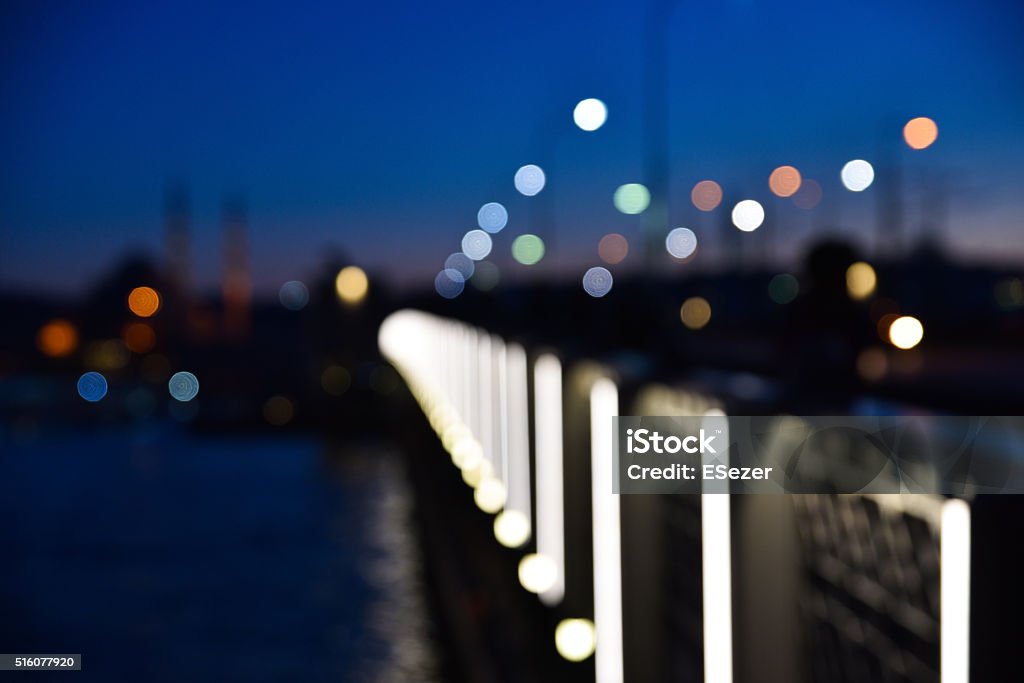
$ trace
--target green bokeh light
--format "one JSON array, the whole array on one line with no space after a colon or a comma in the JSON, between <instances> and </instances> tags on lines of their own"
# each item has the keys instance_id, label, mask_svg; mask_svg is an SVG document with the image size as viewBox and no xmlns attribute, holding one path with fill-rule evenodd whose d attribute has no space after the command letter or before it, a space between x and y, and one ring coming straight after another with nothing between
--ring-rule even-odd
<instances>
[{"instance_id":1,"label":"green bokeh light","mask_svg":"<svg viewBox=\"0 0 1024 683\"><path fill-rule=\"evenodd\" d=\"M648 189L644 185L635 183L621 185L614 193L613 201L615 208L623 213L632 215L641 213L647 209L650 203L650 194Z\"/></svg>"},{"instance_id":2,"label":"green bokeh light","mask_svg":"<svg viewBox=\"0 0 1024 683\"><path fill-rule=\"evenodd\" d=\"M775 275L771 280L768 287L769 296L775 303L782 304L787 304L793 301L799 293L799 284L797 278L792 275L787 273Z\"/></svg>"},{"instance_id":3,"label":"green bokeh light","mask_svg":"<svg viewBox=\"0 0 1024 683\"><path fill-rule=\"evenodd\" d=\"M524 234L517 237L513 242L511 248L513 258L518 262L524 265L533 265L539 262L543 258L545 251L544 243L538 236L530 234Z\"/></svg>"}]
</instances>

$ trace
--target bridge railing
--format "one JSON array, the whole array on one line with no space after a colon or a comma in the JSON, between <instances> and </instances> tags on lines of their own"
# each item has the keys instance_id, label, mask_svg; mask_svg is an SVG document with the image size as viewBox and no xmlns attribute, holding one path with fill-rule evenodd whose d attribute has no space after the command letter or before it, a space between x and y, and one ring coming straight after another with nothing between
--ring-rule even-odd
<instances>
[{"instance_id":1,"label":"bridge railing","mask_svg":"<svg viewBox=\"0 0 1024 683\"><path fill-rule=\"evenodd\" d=\"M971 509L965 501L931 494L734 496L712 493L656 496L612 494L612 415L720 415L729 408L725 399L667 384L637 380L609 365L583 360L567 364L550 350L534 352L469 324L405 309L390 316L380 328L379 347L406 382L482 512L494 516L495 542L520 550L519 579L556 616L550 642L569 661L592 662L596 683L617 683L624 680L833 680L968 681L970 603Z\"/></svg>"}]
</instances>

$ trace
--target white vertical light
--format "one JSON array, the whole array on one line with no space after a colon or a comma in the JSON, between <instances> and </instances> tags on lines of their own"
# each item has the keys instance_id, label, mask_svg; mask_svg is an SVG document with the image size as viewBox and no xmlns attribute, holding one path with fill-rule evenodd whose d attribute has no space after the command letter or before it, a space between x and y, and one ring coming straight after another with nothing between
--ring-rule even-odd
<instances>
[{"instance_id":1,"label":"white vertical light","mask_svg":"<svg viewBox=\"0 0 1024 683\"><path fill-rule=\"evenodd\" d=\"M596 633L595 670L597 683L622 683L624 678L620 530L619 497L612 493L613 465L613 429L612 418L618 414L617 387L610 379L600 378L592 385L590 397L593 548L594 582L594 620Z\"/></svg>"},{"instance_id":2,"label":"white vertical light","mask_svg":"<svg viewBox=\"0 0 1024 683\"><path fill-rule=\"evenodd\" d=\"M508 479L508 443L509 431L508 408L508 383L507 352L505 343L497 336L493 337L495 364L496 369L495 376L497 384L496 421L498 441L496 448L495 476L507 487Z\"/></svg>"},{"instance_id":3,"label":"white vertical light","mask_svg":"<svg viewBox=\"0 0 1024 683\"><path fill-rule=\"evenodd\" d=\"M536 360L534 370L535 411L536 523L536 539L537 553L550 558L558 569L555 584L539 595L545 605L556 605L563 600L565 587L564 527L562 425L562 373L560 361L554 355L546 354Z\"/></svg>"},{"instance_id":4,"label":"white vertical light","mask_svg":"<svg viewBox=\"0 0 1024 683\"><path fill-rule=\"evenodd\" d=\"M969 505L961 499L949 499L943 504L941 518L940 547L940 673L942 683L966 683L969 679L970 568L971 542L971 514Z\"/></svg>"},{"instance_id":5,"label":"white vertical light","mask_svg":"<svg viewBox=\"0 0 1024 683\"><path fill-rule=\"evenodd\" d=\"M525 351L521 345L512 343L506 347L508 394L508 478L506 482L508 493L505 509L520 512L529 522L531 515L531 485L529 453L529 426L528 365Z\"/></svg>"},{"instance_id":6,"label":"white vertical light","mask_svg":"<svg viewBox=\"0 0 1024 683\"><path fill-rule=\"evenodd\" d=\"M479 340L478 355L478 363L480 370L480 381L479 396L481 429L479 433L475 435L482 446L485 459L493 464L494 460L495 426L493 375L492 345L490 335L482 333Z\"/></svg>"},{"instance_id":7,"label":"white vertical light","mask_svg":"<svg viewBox=\"0 0 1024 683\"><path fill-rule=\"evenodd\" d=\"M731 683L733 676L732 629L731 539L730 500L727 480L709 482L702 479L702 487L705 492L701 497L702 532L701 539L702 548L704 656L704 683ZM705 454L702 464L730 464L727 448L716 459L709 454ZM705 428L721 426L724 421L719 419L724 414L717 410L707 412L712 419ZM728 431L724 429L721 441L729 443Z\"/></svg>"}]
</instances>

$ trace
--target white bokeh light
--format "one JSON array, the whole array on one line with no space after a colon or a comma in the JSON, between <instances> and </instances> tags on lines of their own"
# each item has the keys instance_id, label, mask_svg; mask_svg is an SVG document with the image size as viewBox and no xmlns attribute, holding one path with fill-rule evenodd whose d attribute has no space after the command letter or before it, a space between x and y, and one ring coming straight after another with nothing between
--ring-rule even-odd
<instances>
[{"instance_id":1,"label":"white bokeh light","mask_svg":"<svg viewBox=\"0 0 1024 683\"><path fill-rule=\"evenodd\" d=\"M517 191L526 196L533 196L539 193L545 187L546 181L546 177L544 172L538 165L528 164L519 168L514 177L514 184Z\"/></svg>"},{"instance_id":2,"label":"white bokeh light","mask_svg":"<svg viewBox=\"0 0 1024 683\"><path fill-rule=\"evenodd\" d=\"M462 250L464 254L475 261L479 261L487 257L491 252L493 245L492 239L488 233L483 230L475 229L467 232L463 238L461 244Z\"/></svg>"},{"instance_id":3,"label":"white bokeh light","mask_svg":"<svg viewBox=\"0 0 1024 683\"><path fill-rule=\"evenodd\" d=\"M679 227L670 231L666 238L666 248L669 254L676 258L683 259L687 258L693 254L697 247L697 237L693 231L684 227Z\"/></svg>"},{"instance_id":4,"label":"white bokeh light","mask_svg":"<svg viewBox=\"0 0 1024 683\"><path fill-rule=\"evenodd\" d=\"M754 231L763 224L765 216L764 210L761 204L757 201L748 199L741 201L734 206L732 213L732 221L735 226L742 231L749 232Z\"/></svg>"},{"instance_id":5,"label":"white bokeh light","mask_svg":"<svg viewBox=\"0 0 1024 683\"><path fill-rule=\"evenodd\" d=\"M607 109L605 105L601 100L594 98L590 98L580 101L576 106L573 113L573 118L576 125L581 129L589 132L597 130L606 123L607 115Z\"/></svg>"},{"instance_id":6,"label":"white bokeh light","mask_svg":"<svg viewBox=\"0 0 1024 683\"><path fill-rule=\"evenodd\" d=\"M871 164L864 160L857 159L850 161L843 166L841 173L841 179L844 186L849 190L855 192L859 192L868 188L872 183L874 179L874 170Z\"/></svg>"},{"instance_id":7,"label":"white bokeh light","mask_svg":"<svg viewBox=\"0 0 1024 683\"><path fill-rule=\"evenodd\" d=\"M508 219L508 213L506 209L502 204L495 202L490 202L482 206L478 212L478 225L484 230L490 233L495 233L499 232L507 225Z\"/></svg>"},{"instance_id":8,"label":"white bokeh light","mask_svg":"<svg viewBox=\"0 0 1024 683\"><path fill-rule=\"evenodd\" d=\"M465 285L465 279L459 271L452 269L444 269L435 277L435 289L440 296L447 299L454 299L462 293Z\"/></svg>"},{"instance_id":9,"label":"white bokeh light","mask_svg":"<svg viewBox=\"0 0 1024 683\"><path fill-rule=\"evenodd\" d=\"M609 270L603 267L593 267L586 272L583 278L583 289L591 296L597 298L603 297L611 291L613 284L613 277Z\"/></svg>"},{"instance_id":10,"label":"white bokeh light","mask_svg":"<svg viewBox=\"0 0 1024 683\"><path fill-rule=\"evenodd\" d=\"M450 255L446 260L444 266L444 270L456 270L463 276L464 280L469 280L472 276L475 270L474 262L465 254L461 252L457 252Z\"/></svg>"}]
</instances>

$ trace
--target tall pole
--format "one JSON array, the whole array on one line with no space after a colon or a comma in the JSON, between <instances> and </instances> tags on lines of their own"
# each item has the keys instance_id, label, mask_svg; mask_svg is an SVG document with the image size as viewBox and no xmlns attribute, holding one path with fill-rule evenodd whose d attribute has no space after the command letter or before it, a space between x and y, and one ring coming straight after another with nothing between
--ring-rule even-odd
<instances>
[{"instance_id":1,"label":"tall pole","mask_svg":"<svg viewBox=\"0 0 1024 683\"><path fill-rule=\"evenodd\" d=\"M645 43L647 50L645 89L645 102L646 178L651 197L651 203L646 213L644 249L645 272L652 272L656 255L667 230L670 213L670 171L669 156L670 134L668 62L669 58L669 33L671 16L676 4L675 0L650 0L645 25Z\"/></svg>"}]
</instances>

